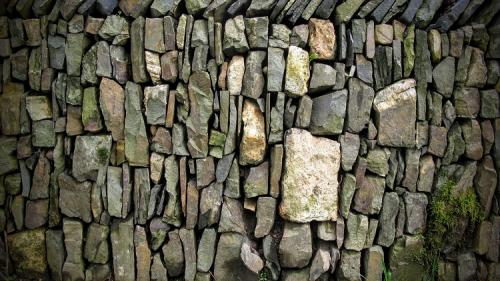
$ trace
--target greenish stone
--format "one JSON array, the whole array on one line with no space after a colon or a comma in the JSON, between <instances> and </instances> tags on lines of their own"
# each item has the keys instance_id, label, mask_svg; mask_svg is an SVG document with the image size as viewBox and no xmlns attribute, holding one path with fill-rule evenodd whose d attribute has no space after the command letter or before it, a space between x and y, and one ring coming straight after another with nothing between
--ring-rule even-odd
<instances>
[{"instance_id":1,"label":"greenish stone","mask_svg":"<svg viewBox=\"0 0 500 281\"><path fill-rule=\"evenodd\" d=\"M109 228L108 226L95 223L92 223L87 230L85 246L84 251L84 257L90 262L103 264L107 262L109 257L109 246L108 244Z\"/></svg>"},{"instance_id":2,"label":"greenish stone","mask_svg":"<svg viewBox=\"0 0 500 281\"><path fill-rule=\"evenodd\" d=\"M134 248L134 228L133 217L131 214L127 219L121 220L114 220L112 224L111 223L110 233L114 274L115 281L135 281L135 261Z\"/></svg>"},{"instance_id":3,"label":"greenish stone","mask_svg":"<svg viewBox=\"0 0 500 281\"><path fill-rule=\"evenodd\" d=\"M396 280L421 281L421 273L426 271L423 265L415 259L415 253L420 253L423 249L424 243L421 236L410 236L404 235L396 240L396 242L389 248L389 268L393 274L393 278Z\"/></svg>"},{"instance_id":4,"label":"greenish stone","mask_svg":"<svg viewBox=\"0 0 500 281\"><path fill-rule=\"evenodd\" d=\"M255 167L251 167L249 170L249 174L245 180L243 188L245 193L245 197L248 198L255 197L268 194L268 180L269 166L267 161Z\"/></svg>"},{"instance_id":5,"label":"greenish stone","mask_svg":"<svg viewBox=\"0 0 500 281\"><path fill-rule=\"evenodd\" d=\"M346 234L344 243L344 247L348 250L360 251L365 247L367 232L368 234L369 221L367 216L360 214L350 213L347 217L346 224Z\"/></svg>"},{"instance_id":6,"label":"greenish stone","mask_svg":"<svg viewBox=\"0 0 500 281\"><path fill-rule=\"evenodd\" d=\"M49 98L46 96L27 96L26 99L26 108L30 116L31 120L36 121L53 118L52 117L52 107Z\"/></svg>"},{"instance_id":7,"label":"greenish stone","mask_svg":"<svg viewBox=\"0 0 500 281\"><path fill-rule=\"evenodd\" d=\"M42 120L40 121L33 122L33 131L32 142L33 146L38 147L55 147L55 135L54 124L52 120Z\"/></svg>"},{"instance_id":8,"label":"greenish stone","mask_svg":"<svg viewBox=\"0 0 500 281\"><path fill-rule=\"evenodd\" d=\"M118 15L111 15L107 16L104 22L99 31L99 36L108 41L112 41L113 44L118 45L124 45L129 38L129 24L125 18Z\"/></svg>"},{"instance_id":9,"label":"greenish stone","mask_svg":"<svg viewBox=\"0 0 500 281\"><path fill-rule=\"evenodd\" d=\"M125 156L126 158L132 166L148 166L149 162L149 152L148 148L149 144L146 132L143 116L142 117L141 105L142 89L138 84L128 81L125 88L127 98L125 101L125 125L124 129L125 135Z\"/></svg>"},{"instance_id":10,"label":"greenish stone","mask_svg":"<svg viewBox=\"0 0 500 281\"><path fill-rule=\"evenodd\" d=\"M97 93L95 87L84 88L83 94L82 109L82 122L85 130L92 132L96 132L100 131L103 127L102 126L102 120L97 101Z\"/></svg>"},{"instance_id":11,"label":"greenish stone","mask_svg":"<svg viewBox=\"0 0 500 281\"><path fill-rule=\"evenodd\" d=\"M66 60L66 64L67 74L71 76L80 76L81 70L80 72L84 46L85 48L85 41L86 39L84 33L77 33L73 34L68 34L66 40L65 52Z\"/></svg>"},{"instance_id":12,"label":"greenish stone","mask_svg":"<svg viewBox=\"0 0 500 281\"><path fill-rule=\"evenodd\" d=\"M389 170L389 166L388 161L390 156L390 152L388 149L374 148L376 149L371 149L366 157L367 161L367 169L372 172L381 176L385 176L388 172Z\"/></svg>"},{"instance_id":13,"label":"greenish stone","mask_svg":"<svg viewBox=\"0 0 500 281\"><path fill-rule=\"evenodd\" d=\"M181 224L181 217L182 215L180 203L180 196L179 191L177 187L179 182L179 166L174 154L165 159L164 166L165 164L165 176L167 184L166 190L168 194L169 198L168 202L164 210L163 217L163 221L169 224L171 224L179 227Z\"/></svg>"},{"instance_id":14,"label":"greenish stone","mask_svg":"<svg viewBox=\"0 0 500 281\"><path fill-rule=\"evenodd\" d=\"M82 88L80 82L80 77L72 76L68 76L67 79L66 100L67 103L73 105L81 105L83 96L82 93Z\"/></svg>"},{"instance_id":15,"label":"greenish stone","mask_svg":"<svg viewBox=\"0 0 500 281\"><path fill-rule=\"evenodd\" d=\"M245 267L240 257L241 245L243 242L244 236L237 233L223 233L220 237L217 248L217 254L215 259L214 272L214 276L216 280L233 280L248 281L255 280L255 275Z\"/></svg>"},{"instance_id":16,"label":"greenish stone","mask_svg":"<svg viewBox=\"0 0 500 281\"><path fill-rule=\"evenodd\" d=\"M47 260L51 275L52 278L57 281L62 281L62 269L65 258L66 253L65 253L63 233L62 230L56 230L48 229L45 234L46 238Z\"/></svg>"},{"instance_id":17,"label":"greenish stone","mask_svg":"<svg viewBox=\"0 0 500 281\"><path fill-rule=\"evenodd\" d=\"M186 9L188 13L192 15L197 14L204 10L211 2L210 0L186 0L185 3Z\"/></svg>"},{"instance_id":18,"label":"greenish stone","mask_svg":"<svg viewBox=\"0 0 500 281\"><path fill-rule=\"evenodd\" d=\"M224 29L223 48L223 52L228 56L232 56L241 53L248 52L249 48L245 34L245 25L243 16L240 15L234 18L229 18L225 23Z\"/></svg>"},{"instance_id":19,"label":"greenish stone","mask_svg":"<svg viewBox=\"0 0 500 281\"><path fill-rule=\"evenodd\" d=\"M75 147L73 155L73 167L72 173L75 178L80 181L83 181L87 179L92 180L96 180L99 169L106 166L108 164L111 153L111 146L112 140L110 135L88 135L84 136L76 136Z\"/></svg>"},{"instance_id":20,"label":"greenish stone","mask_svg":"<svg viewBox=\"0 0 500 281\"><path fill-rule=\"evenodd\" d=\"M181 240L179 235L179 231L177 229L169 232L168 237L169 237L168 242L162 247L163 257L164 262L169 276L174 277L181 275L183 271L184 259L184 255Z\"/></svg>"},{"instance_id":21,"label":"greenish stone","mask_svg":"<svg viewBox=\"0 0 500 281\"><path fill-rule=\"evenodd\" d=\"M414 45L415 37L415 25L411 25L407 28L406 32L406 36L404 37L403 44L404 49L403 50L404 55L403 70L403 74L405 78L410 77L411 74L414 67L415 53Z\"/></svg>"},{"instance_id":22,"label":"greenish stone","mask_svg":"<svg viewBox=\"0 0 500 281\"><path fill-rule=\"evenodd\" d=\"M338 24L342 23L349 22L352 17L364 2L363 0L348 0L337 6L334 13L335 15L335 22Z\"/></svg>"},{"instance_id":23,"label":"greenish stone","mask_svg":"<svg viewBox=\"0 0 500 281\"><path fill-rule=\"evenodd\" d=\"M43 228L39 228L37 229L23 231L11 234L7 238L7 242L9 249L10 258L12 259L14 267L18 277L25 278L43 278L47 271L46 245L45 244L45 232Z\"/></svg>"},{"instance_id":24,"label":"greenish stone","mask_svg":"<svg viewBox=\"0 0 500 281\"><path fill-rule=\"evenodd\" d=\"M192 158L198 158L206 157L208 153L208 123L213 111L213 97L214 95L211 86L210 75L206 72L194 72L190 78L188 87L191 111L186 123L188 138L188 148Z\"/></svg>"},{"instance_id":25,"label":"greenish stone","mask_svg":"<svg viewBox=\"0 0 500 281\"><path fill-rule=\"evenodd\" d=\"M348 216L352 200L352 199L357 188L356 183L356 179L354 175L350 174L345 174L344 178L343 176L342 186L340 194L340 213L346 220Z\"/></svg>"},{"instance_id":26,"label":"greenish stone","mask_svg":"<svg viewBox=\"0 0 500 281\"><path fill-rule=\"evenodd\" d=\"M341 90L320 96L313 99L313 103L312 110L310 128L311 133L318 135L334 135L341 134L343 129L345 115L346 111L347 95L348 95L347 90Z\"/></svg>"},{"instance_id":27,"label":"greenish stone","mask_svg":"<svg viewBox=\"0 0 500 281\"><path fill-rule=\"evenodd\" d=\"M2 136L0 139L0 176L17 170L18 168L18 161L16 156L17 144L17 138L13 137L8 137Z\"/></svg>"}]
</instances>

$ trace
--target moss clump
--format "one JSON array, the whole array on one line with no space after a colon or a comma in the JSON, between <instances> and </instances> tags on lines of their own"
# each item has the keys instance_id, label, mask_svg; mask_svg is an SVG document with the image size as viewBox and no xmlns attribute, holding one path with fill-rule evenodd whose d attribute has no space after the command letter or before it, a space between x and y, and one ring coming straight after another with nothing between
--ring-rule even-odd
<instances>
[{"instance_id":1,"label":"moss clump","mask_svg":"<svg viewBox=\"0 0 500 281\"><path fill-rule=\"evenodd\" d=\"M101 164L105 164L108 160L109 154L108 150L106 148L100 147L97 151L97 155L98 159Z\"/></svg>"},{"instance_id":2,"label":"moss clump","mask_svg":"<svg viewBox=\"0 0 500 281\"><path fill-rule=\"evenodd\" d=\"M319 55L315 52L310 52L309 55L309 62L311 62L319 58Z\"/></svg>"},{"instance_id":3,"label":"moss clump","mask_svg":"<svg viewBox=\"0 0 500 281\"><path fill-rule=\"evenodd\" d=\"M261 272L260 270L259 277L258 281L269 281L270 279L269 280L269 275L266 269L263 269Z\"/></svg>"},{"instance_id":4,"label":"moss clump","mask_svg":"<svg viewBox=\"0 0 500 281\"><path fill-rule=\"evenodd\" d=\"M438 263L446 246L453 245L461 246L464 241L459 239L454 235L450 235L459 225L459 224L465 220L469 222L470 226L474 226L484 219L480 204L476 194L472 187L467 188L465 191L457 195L453 193L456 182L449 180L435 192L430 206L428 228L425 235L425 247L424 252L419 254L418 259L427 267L427 275L426 280L437 280Z\"/></svg>"}]
</instances>

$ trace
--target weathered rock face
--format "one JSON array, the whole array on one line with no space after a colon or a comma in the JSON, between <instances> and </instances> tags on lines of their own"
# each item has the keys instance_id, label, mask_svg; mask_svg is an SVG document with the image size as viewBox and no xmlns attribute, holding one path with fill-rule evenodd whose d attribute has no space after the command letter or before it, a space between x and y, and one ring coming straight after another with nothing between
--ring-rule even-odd
<instances>
[{"instance_id":1,"label":"weathered rock face","mask_svg":"<svg viewBox=\"0 0 500 281\"><path fill-rule=\"evenodd\" d=\"M257 103L249 99L245 99L243 106L242 116L243 126L242 138L240 144L240 151L239 160L241 165L254 165L263 161L266 150L266 143L265 124L264 117Z\"/></svg>"},{"instance_id":2,"label":"weathered rock face","mask_svg":"<svg viewBox=\"0 0 500 281\"><path fill-rule=\"evenodd\" d=\"M75 178L80 181L89 180L97 180L98 171L107 165L111 154L111 136L92 136L76 136L72 173Z\"/></svg>"},{"instance_id":3,"label":"weathered rock face","mask_svg":"<svg viewBox=\"0 0 500 281\"><path fill-rule=\"evenodd\" d=\"M338 202L337 190L338 186L337 173L340 166L340 145L336 142L325 138L315 137L305 130L295 129L290 129L285 134L285 160L283 177L282 182L282 194L283 198L280 207L280 216L286 219L297 222L309 222L315 220L319 221L330 220L336 220L337 216Z\"/></svg>"},{"instance_id":4,"label":"weathered rock face","mask_svg":"<svg viewBox=\"0 0 500 281\"><path fill-rule=\"evenodd\" d=\"M415 80L411 79L406 79L391 85L376 93L373 103L373 107L375 111L375 120L377 125L378 135L377 141L381 145L397 147L412 147L415 143L415 131L416 109L416 101ZM400 124L406 124L402 128Z\"/></svg>"},{"instance_id":5,"label":"weathered rock face","mask_svg":"<svg viewBox=\"0 0 500 281\"><path fill-rule=\"evenodd\" d=\"M279 255L281 263L284 267L293 268L301 268L307 265L312 256L312 241L311 232L309 224L288 223L284 225L283 236L279 245Z\"/></svg>"},{"instance_id":6,"label":"weathered rock face","mask_svg":"<svg viewBox=\"0 0 500 281\"><path fill-rule=\"evenodd\" d=\"M22 278L30 278L37 277L41 278L46 274L47 270L46 245L45 244L45 230L39 227L38 229L22 231L8 236L7 241L11 258L14 263L15 272Z\"/></svg>"},{"instance_id":7,"label":"weathered rock face","mask_svg":"<svg viewBox=\"0 0 500 281\"><path fill-rule=\"evenodd\" d=\"M419 280L427 269L417 262L435 225L437 193L453 182L452 195L467 193L466 203L478 206L485 219L480 222L464 218L446 233L453 241L440 250L436 280L500 280L500 209L499 204L500 124L500 1L470 0L184 0L19 0L0 3L0 234L0 265L9 260L9 272L0 270L0 279L77 280L81 281L130 280L244 281L248 280L327 281L384 280L384 264L396 280Z\"/></svg>"},{"instance_id":8,"label":"weathered rock face","mask_svg":"<svg viewBox=\"0 0 500 281\"><path fill-rule=\"evenodd\" d=\"M101 111L103 115L106 126L112 134L114 140L120 140L124 139L124 127L125 107L124 109L125 95L123 89L119 84L109 79L103 78L99 87L100 93L99 95L100 99Z\"/></svg>"},{"instance_id":9,"label":"weathered rock face","mask_svg":"<svg viewBox=\"0 0 500 281\"><path fill-rule=\"evenodd\" d=\"M285 90L287 94L293 97L298 97L302 96L307 92L308 86L308 81L310 76L309 65L309 60L308 53L304 50L298 47L294 46L290 46L288 50L288 54L286 67L285 80Z\"/></svg>"}]
</instances>

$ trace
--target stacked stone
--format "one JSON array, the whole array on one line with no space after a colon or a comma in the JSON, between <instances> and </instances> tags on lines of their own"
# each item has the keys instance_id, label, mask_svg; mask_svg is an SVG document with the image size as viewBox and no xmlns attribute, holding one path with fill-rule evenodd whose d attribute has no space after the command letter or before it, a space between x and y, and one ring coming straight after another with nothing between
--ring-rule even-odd
<instances>
[{"instance_id":1,"label":"stacked stone","mask_svg":"<svg viewBox=\"0 0 500 281\"><path fill-rule=\"evenodd\" d=\"M396 280L420 280L425 269L414 257L423 250L429 205L435 192L449 180L456 182L454 192L458 195L473 186L486 218L470 235L466 224L453 235L474 239L466 248L451 248L439 263L439 280L500 280L500 227L498 182L500 162L500 1L385 0L314 0L310 1L280 0L159 0L15 1L0 6L0 231L8 233L0 245L0 254L11 259L10 274L16 278L58 280L287 280L383 280L384 262Z\"/></svg>"}]
</instances>

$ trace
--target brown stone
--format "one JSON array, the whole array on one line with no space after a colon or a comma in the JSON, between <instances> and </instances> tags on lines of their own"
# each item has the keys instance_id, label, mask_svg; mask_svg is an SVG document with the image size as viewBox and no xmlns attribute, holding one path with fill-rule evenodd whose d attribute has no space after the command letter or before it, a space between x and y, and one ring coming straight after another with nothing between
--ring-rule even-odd
<instances>
[{"instance_id":1,"label":"brown stone","mask_svg":"<svg viewBox=\"0 0 500 281\"><path fill-rule=\"evenodd\" d=\"M335 57L336 46L335 41L336 41L335 30L333 23L328 20L325 20L313 18L309 20L309 42L310 52L315 55L319 59L324 59L329 60Z\"/></svg>"},{"instance_id":2,"label":"brown stone","mask_svg":"<svg viewBox=\"0 0 500 281\"><path fill-rule=\"evenodd\" d=\"M264 116L257 103L249 98L244 100L242 115L243 125L243 133L240 145L240 150L239 163L242 165L254 165L262 162L265 156L266 148L266 144L265 125Z\"/></svg>"},{"instance_id":3,"label":"brown stone","mask_svg":"<svg viewBox=\"0 0 500 281\"><path fill-rule=\"evenodd\" d=\"M113 80L106 78L102 78L100 86L100 93L99 98L101 110L104 118L106 126L108 131L110 131L115 141L124 139L124 125L125 111L124 107L125 97L123 88L119 84Z\"/></svg>"}]
</instances>

